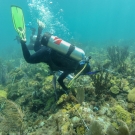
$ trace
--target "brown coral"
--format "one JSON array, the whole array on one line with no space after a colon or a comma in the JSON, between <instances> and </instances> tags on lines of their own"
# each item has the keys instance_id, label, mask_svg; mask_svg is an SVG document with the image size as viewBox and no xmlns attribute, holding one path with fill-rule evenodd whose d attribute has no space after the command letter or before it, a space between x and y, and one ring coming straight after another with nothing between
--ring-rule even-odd
<instances>
[{"instance_id":1,"label":"brown coral","mask_svg":"<svg viewBox=\"0 0 135 135\"><path fill-rule=\"evenodd\" d=\"M9 100L5 99L0 98L2 99L0 99L0 104L4 105L3 106L1 109L1 114L2 120L0 122L0 129L2 132L3 133L8 133L12 131L16 132L20 132L20 134L23 128L23 114L21 110L16 103L13 102Z\"/></svg>"},{"instance_id":2,"label":"brown coral","mask_svg":"<svg viewBox=\"0 0 135 135\"><path fill-rule=\"evenodd\" d=\"M129 90L128 96L128 100L132 102L135 102L135 88L133 88L130 92Z\"/></svg>"}]
</instances>

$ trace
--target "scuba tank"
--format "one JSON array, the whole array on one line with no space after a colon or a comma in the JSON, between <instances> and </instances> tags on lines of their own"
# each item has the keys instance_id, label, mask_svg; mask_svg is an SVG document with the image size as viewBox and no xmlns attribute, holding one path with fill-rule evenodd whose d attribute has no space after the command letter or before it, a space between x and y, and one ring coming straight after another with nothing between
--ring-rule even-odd
<instances>
[{"instance_id":1,"label":"scuba tank","mask_svg":"<svg viewBox=\"0 0 135 135\"><path fill-rule=\"evenodd\" d=\"M75 60L79 61L84 59L85 58L85 54L83 50L73 45L72 45L69 43L59 38L48 33L45 33L43 37L42 36L41 44L42 44L51 48L55 50L56 51L57 51L69 57L70 57Z\"/></svg>"}]
</instances>

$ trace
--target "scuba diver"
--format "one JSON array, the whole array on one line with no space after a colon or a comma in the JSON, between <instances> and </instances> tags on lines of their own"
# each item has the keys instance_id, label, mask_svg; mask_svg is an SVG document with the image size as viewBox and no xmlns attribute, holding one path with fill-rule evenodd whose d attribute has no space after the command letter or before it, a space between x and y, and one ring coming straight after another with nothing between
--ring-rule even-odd
<instances>
[{"instance_id":1,"label":"scuba diver","mask_svg":"<svg viewBox=\"0 0 135 135\"><path fill-rule=\"evenodd\" d=\"M59 75L58 81L63 90L69 90L67 89L72 85L68 85L68 88L65 85L63 81L69 74L74 73L75 75L75 77L69 82L71 82L80 75L87 75L95 73L99 71L91 72L90 71L90 66L89 61L90 57L86 57L84 51L81 49L51 34L46 32L40 39L41 33L44 27L45 27L43 23L39 21L38 22L38 32L34 46L34 50L35 52L34 54L30 54L30 52L26 44L26 34L24 18L23 12L21 8L17 6L11 6L12 18L14 26L15 29L20 37L20 41L24 58L28 63L34 64L43 62L49 65L51 71L63 71L60 76Z\"/></svg>"},{"instance_id":2,"label":"scuba diver","mask_svg":"<svg viewBox=\"0 0 135 135\"><path fill-rule=\"evenodd\" d=\"M81 49L76 47L65 41L49 33L45 33L42 37L41 41L40 39L41 33L44 27L44 24L40 21L38 21L38 32L34 47L35 53L31 55L26 44L26 41L24 40L20 40L23 53L24 59L25 57L26 62L33 64L43 62L49 65L51 71L63 71L61 75L59 76L58 81L61 87L65 90L69 89L65 86L65 85L63 81L69 74L74 73L76 74L82 70L85 64L87 65L81 73L81 75L84 75L90 72L90 67L89 60L90 59L86 58L85 53ZM67 49L66 51L64 48L64 47ZM61 48L58 47L62 46L61 47Z\"/></svg>"}]
</instances>

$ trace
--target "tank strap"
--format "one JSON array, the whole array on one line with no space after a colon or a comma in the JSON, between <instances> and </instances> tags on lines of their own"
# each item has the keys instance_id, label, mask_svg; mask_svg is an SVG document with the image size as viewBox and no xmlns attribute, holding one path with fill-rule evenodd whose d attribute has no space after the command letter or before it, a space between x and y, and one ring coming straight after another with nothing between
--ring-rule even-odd
<instances>
[{"instance_id":1,"label":"tank strap","mask_svg":"<svg viewBox=\"0 0 135 135\"><path fill-rule=\"evenodd\" d=\"M70 45L70 46L66 55L67 56L69 57L72 52L74 51L75 47L74 45Z\"/></svg>"}]
</instances>

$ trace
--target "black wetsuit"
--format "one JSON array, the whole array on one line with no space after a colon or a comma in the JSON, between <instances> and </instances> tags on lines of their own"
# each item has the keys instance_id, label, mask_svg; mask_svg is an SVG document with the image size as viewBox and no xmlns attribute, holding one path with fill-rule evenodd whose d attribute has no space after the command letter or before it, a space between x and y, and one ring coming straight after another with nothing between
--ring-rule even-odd
<instances>
[{"instance_id":1,"label":"black wetsuit","mask_svg":"<svg viewBox=\"0 0 135 135\"><path fill-rule=\"evenodd\" d=\"M28 50L34 50L34 46L35 42L33 40L33 36L35 35L36 31L36 29L32 27L30 27L31 32L32 32L30 37L30 41L28 45L27 46ZM40 37L39 30L38 32L38 33Z\"/></svg>"},{"instance_id":2,"label":"black wetsuit","mask_svg":"<svg viewBox=\"0 0 135 135\"><path fill-rule=\"evenodd\" d=\"M56 71L61 70L64 72L59 76L58 81L59 83L65 91L66 89L67 91L67 87L64 85L63 80L69 75L67 74L73 73L78 65L78 61L77 61L67 58L61 54L57 52L46 46L41 46L40 37L40 35L37 35L37 37L34 47L35 53L31 55L27 47L26 42L25 42L21 40L21 44L23 53L23 55L25 59L28 63L32 63L33 64L43 62L49 65L49 66L52 71Z\"/></svg>"}]
</instances>

